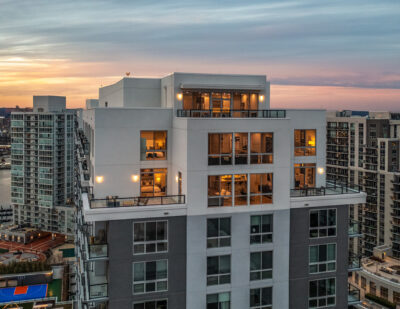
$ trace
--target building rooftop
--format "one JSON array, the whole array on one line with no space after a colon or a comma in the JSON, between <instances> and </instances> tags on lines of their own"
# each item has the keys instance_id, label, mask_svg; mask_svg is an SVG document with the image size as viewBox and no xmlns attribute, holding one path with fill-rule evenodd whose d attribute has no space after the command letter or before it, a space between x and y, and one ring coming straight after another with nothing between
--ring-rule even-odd
<instances>
[{"instance_id":1,"label":"building rooftop","mask_svg":"<svg viewBox=\"0 0 400 309\"><path fill-rule=\"evenodd\" d=\"M378 259L372 258L366 258L362 260L363 270L385 279L389 280L392 282L398 283L400 286L400 261L392 258L388 256L385 256L384 260L379 261Z\"/></svg>"}]
</instances>

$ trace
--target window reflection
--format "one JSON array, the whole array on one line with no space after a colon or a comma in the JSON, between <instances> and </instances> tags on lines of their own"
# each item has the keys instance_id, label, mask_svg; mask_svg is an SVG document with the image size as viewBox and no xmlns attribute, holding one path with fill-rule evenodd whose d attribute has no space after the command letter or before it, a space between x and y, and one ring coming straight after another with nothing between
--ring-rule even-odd
<instances>
[{"instance_id":1,"label":"window reflection","mask_svg":"<svg viewBox=\"0 0 400 309\"><path fill-rule=\"evenodd\" d=\"M314 129L312 130L295 130L294 134L295 144L295 156L315 156L316 154L316 130Z\"/></svg>"},{"instance_id":2,"label":"window reflection","mask_svg":"<svg viewBox=\"0 0 400 309\"><path fill-rule=\"evenodd\" d=\"M250 164L260 164L273 163L273 133L251 133L250 140L251 138L251 149Z\"/></svg>"},{"instance_id":3,"label":"window reflection","mask_svg":"<svg viewBox=\"0 0 400 309\"><path fill-rule=\"evenodd\" d=\"M159 169L141 169L141 175L140 184L141 196L166 196L167 180L167 168L161 168Z\"/></svg>"},{"instance_id":4,"label":"window reflection","mask_svg":"<svg viewBox=\"0 0 400 309\"><path fill-rule=\"evenodd\" d=\"M261 174L250 174L250 205L257 204L267 204L272 203L273 177L272 173L265 173Z\"/></svg>"},{"instance_id":5,"label":"window reflection","mask_svg":"<svg viewBox=\"0 0 400 309\"><path fill-rule=\"evenodd\" d=\"M294 177L295 175L295 187L296 189L303 188L308 188L315 187L315 172L316 164L314 163L305 163L301 164L295 164Z\"/></svg>"},{"instance_id":6,"label":"window reflection","mask_svg":"<svg viewBox=\"0 0 400 309\"><path fill-rule=\"evenodd\" d=\"M141 160L166 160L167 152L167 131L141 131L141 137L140 141L141 151Z\"/></svg>"}]
</instances>

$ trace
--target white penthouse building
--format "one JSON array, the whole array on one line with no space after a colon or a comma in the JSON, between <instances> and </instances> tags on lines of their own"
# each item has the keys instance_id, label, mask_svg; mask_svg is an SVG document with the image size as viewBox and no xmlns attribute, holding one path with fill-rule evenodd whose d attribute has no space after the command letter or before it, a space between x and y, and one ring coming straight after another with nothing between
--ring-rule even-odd
<instances>
[{"instance_id":1,"label":"white penthouse building","mask_svg":"<svg viewBox=\"0 0 400 309\"><path fill-rule=\"evenodd\" d=\"M73 235L74 231L74 222L75 208L73 202L74 184L74 141L75 111L67 110L65 97L51 96L33 96L33 112L13 112L11 116L11 162L12 166L11 173L11 198L14 214L14 224L21 226L29 226L44 231ZM8 237L4 233L2 237Z\"/></svg>"},{"instance_id":2,"label":"white penthouse building","mask_svg":"<svg viewBox=\"0 0 400 309\"><path fill-rule=\"evenodd\" d=\"M356 224L348 228L348 205L365 202L365 194L349 188L331 185L325 182L325 161L326 133L325 110L270 110L269 83L265 76L243 75L219 75L174 73L163 78L124 78L115 84L100 89L98 107L83 111L78 143L78 184L76 196L79 200L78 235L77 241L79 260L77 297L79 308L180 308L195 309L234 308L345 308L348 303L357 303L357 289L348 290L348 237L359 236Z\"/></svg>"}]
</instances>

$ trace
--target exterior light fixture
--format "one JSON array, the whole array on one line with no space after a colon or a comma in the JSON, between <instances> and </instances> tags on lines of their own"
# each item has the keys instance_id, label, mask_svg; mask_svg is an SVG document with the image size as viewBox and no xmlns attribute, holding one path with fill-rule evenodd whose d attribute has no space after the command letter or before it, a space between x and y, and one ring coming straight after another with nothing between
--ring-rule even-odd
<instances>
[{"instance_id":1,"label":"exterior light fixture","mask_svg":"<svg viewBox=\"0 0 400 309\"><path fill-rule=\"evenodd\" d=\"M96 179L96 183L103 183L104 179L104 176L96 176L95 181Z\"/></svg>"},{"instance_id":2,"label":"exterior light fixture","mask_svg":"<svg viewBox=\"0 0 400 309\"><path fill-rule=\"evenodd\" d=\"M319 172L317 173L321 175L324 174L324 172L325 172L323 167L320 167L316 170Z\"/></svg>"},{"instance_id":3,"label":"exterior light fixture","mask_svg":"<svg viewBox=\"0 0 400 309\"><path fill-rule=\"evenodd\" d=\"M139 176L137 175L132 175L131 178L132 182L137 182L139 180Z\"/></svg>"},{"instance_id":4,"label":"exterior light fixture","mask_svg":"<svg viewBox=\"0 0 400 309\"><path fill-rule=\"evenodd\" d=\"M259 101L262 102L264 101L265 97L264 95L259 95Z\"/></svg>"},{"instance_id":5,"label":"exterior light fixture","mask_svg":"<svg viewBox=\"0 0 400 309\"><path fill-rule=\"evenodd\" d=\"M179 181L179 177L177 175L175 179L176 181L177 183Z\"/></svg>"},{"instance_id":6,"label":"exterior light fixture","mask_svg":"<svg viewBox=\"0 0 400 309\"><path fill-rule=\"evenodd\" d=\"M183 98L183 94L181 93L177 93L177 95L176 96L179 101L181 101Z\"/></svg>"}]
</instances>

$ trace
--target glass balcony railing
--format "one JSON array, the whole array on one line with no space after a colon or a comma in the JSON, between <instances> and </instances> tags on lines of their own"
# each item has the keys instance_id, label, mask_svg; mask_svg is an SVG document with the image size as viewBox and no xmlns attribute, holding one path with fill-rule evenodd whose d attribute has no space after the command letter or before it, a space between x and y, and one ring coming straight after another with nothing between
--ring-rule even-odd
<instances>
[{"instance_id":1,"label":"glass balcony railing","mask_svg":"<svg viewBox=\"0 0 400 309\"><path fill-rule=\"evenodd\" d=\"M356 287L351 284L348 284L348 305L352 305L360 303L360 290Z\"/></svg>"},{"instance_id":2,"label":"glass balcony railing","mask_svg":"<svg viewBox=\"0 0 400 309\"><path fill-rule=\"evenodd\" d=\"M93 208L101 208L124 207L130 207L151 206L164 205L181 204L185 204L185 195L168 195L166 196L161 196L139 197L133 197L123 198L115 197L103 199L92 199L90 202L90 206L93 210Z\"/></svg>"},{"instance_id":3,"label":"glass balcony railing","mask_svg":"<svg viewBox=\"0 0 400 309\"><path fill-rule=\"evenodd\" d=\"M349 224L348 233L349 237L358 237L362 235L361 223L355 220L351 219L349 220Z\"/></svg>"},{"instance_id":4,"label":"glass balcony railing","mask_svg":"<svg viewBox=\"0 0 400 309\"><path fill-rule=\"evenodd\" d=\"M103 283L101 284L94 284L89 286L89 295L90 299L92 299L108 297L108 285L107 283Z\"/></svg>"},{"instance_id":5,"label":"glass balcony railing","mask_svg":"<svg viewBox=\"0 0 400 309\"><path fill-rule=\"evenodd\" d=\"M108 245L106 244L89 244L89 257L90 259L97 258L101 258L108 257Z\"/></svg>"},{"instance_id":6,"label":"glass balcony railing","mask_svg":"<svg viewBox=\"0 0 400 309\"><path fill-rule=\"evenodd\" d=\"M359 256L351 253L350 252L348 261L349 267L348 265L348 270L351 271L359 270L361 267L361 256Z\"/></svg>"},{"instance_id":7,"label":"glass balcony railing","mask_svg":"<svg viewBox=\"0 0 400 309\"><path fill-rule=\"evenodd\" d=\"M205 118L286 118L286 110L243 110L221 109L195 110L193 109L188 110L184 110L180 109L181 110L177 110L177 117L182 117Z\"/></svg>"}]
</instances>

